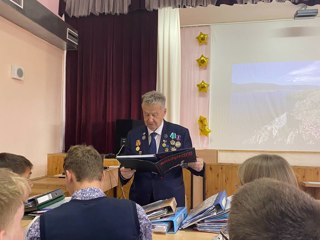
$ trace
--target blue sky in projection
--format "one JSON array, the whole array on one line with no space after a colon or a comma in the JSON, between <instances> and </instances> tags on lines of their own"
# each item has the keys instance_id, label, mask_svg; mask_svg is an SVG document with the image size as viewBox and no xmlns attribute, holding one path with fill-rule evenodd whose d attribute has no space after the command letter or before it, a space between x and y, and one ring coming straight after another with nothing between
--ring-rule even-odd
<instances>
[{"instance_id":1,"label":"blue sky in projection","mask_svg":"<svg viewBox=\"0 0 320 240\"><path fill-rule=\"evenodd\" d=\"M232 82L236 84L260 83L264 83L280 85L315 85L320 86L320 61L302 61L298 62L269 62L259 63L237 64L232 65Z\"/></svg>"}]
</instances>

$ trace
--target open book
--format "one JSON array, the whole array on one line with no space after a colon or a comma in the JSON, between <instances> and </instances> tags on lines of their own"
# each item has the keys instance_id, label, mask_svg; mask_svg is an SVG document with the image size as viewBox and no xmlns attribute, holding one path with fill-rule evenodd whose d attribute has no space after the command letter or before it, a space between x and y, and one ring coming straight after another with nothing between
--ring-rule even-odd
<instances>
[{"instance_id":1,"label":"open book","mask_svg":"<svg viewBox=\"0 0 320 240\"><path fill-rule=\"evenodd\" d=\"M196 154L194 148L189 148L187 149L183 149L175 151L155 154L139 155L122 155L116 157L123 167L128 168L135 169L142 172L153 172L162 175L169 171L173 168L180 166L184 166L190 162L196 162Z\"/></svg>"}]
</instances>

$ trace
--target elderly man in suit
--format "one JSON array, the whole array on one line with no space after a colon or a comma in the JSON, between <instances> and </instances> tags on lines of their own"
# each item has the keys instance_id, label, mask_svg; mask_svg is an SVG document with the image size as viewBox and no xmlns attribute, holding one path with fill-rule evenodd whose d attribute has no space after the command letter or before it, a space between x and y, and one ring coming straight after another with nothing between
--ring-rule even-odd
<instances>
[{"instance_id":1,"label":"elderly man in suit","mask_svg":"<svg viewBox=\"0 0 320 240\"><path fill-rule=\"evenodd\" d=\"M155 91L145 93L142 97L142 107L145 126L140 126L132 130L128 133L125 151L125 154L133 155L136 154L144 154L168 152L192 147L192 143L188 129L176 124L171 123L164 120L166 113L166 109L165 105L166 99L164 95ZM134 175L134 179L130 191L130 199L141 205L145 205L158 200L175 197L178 206L185 206L185 191L183 181L182 168L178 167L174 168L162 176L149 172L136 172L135 170L121 167L120 174L122 184L126 184ZM198 158L196 162L188 164L188 169L195 175L203 176L204 172L204 164L202 159Z\"/></svg>"}]
</instances>

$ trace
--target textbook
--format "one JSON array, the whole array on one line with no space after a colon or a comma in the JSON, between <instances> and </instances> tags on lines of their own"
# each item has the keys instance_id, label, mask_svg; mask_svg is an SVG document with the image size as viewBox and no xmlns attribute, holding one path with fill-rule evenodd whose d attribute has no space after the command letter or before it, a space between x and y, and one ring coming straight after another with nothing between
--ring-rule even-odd
<instances>
[{"instance_id":1,"label":"textbook","mask_svg":"<svg viewBox=\"0 0 320 240\"><path fill-rule=\"evenodd\" d=\"M170 216L164 218L153 220L151 220L152 226L152 230L153 232L168 233L176 233L178 230L181 224L188 214L186 207L178 207L176 213Z\"/></svg>"},{"instance_id":2,"label":"textbook","mask_svg":"<svg viewBox=\"0 0 320 240\"><path fill-rule=\"evenodd\" d=\"M65 198L64 193L61 189L56 189L56 190L43 194L31 197L28 200L25 204L25 213L27 213L35 211L40 210L59 201L63 200Z\"/></svg>"},{"instance_id":3,"label":"textbook","mask_svg":"<svg viewBox=\"0 0 320 240\"><path fill-rule=\"evenodd\" d=\"M196 153L194 148L183 149L174 151L155 154L137 155L125 155L117 156L116 159L120 162L122 167L128 168L135 169L142 172L153 172L162 175L174 168L180 166L184 167L187 163L192 162L196 162Z\"/></svg>"},{"instance_id":4,"label":"textbook","mask_svg":"<svg viewBox=\"0 0 320 240\"><path fill-rule=\"evenodd\" d=\"M149 219L150 220L155 219L169 215L174 214L176 211L177 207L177 203L175 198L173 196L173 198L162 200L157 201L143 206L142 207L145 211Z\"/></svg>"}]
</instances>

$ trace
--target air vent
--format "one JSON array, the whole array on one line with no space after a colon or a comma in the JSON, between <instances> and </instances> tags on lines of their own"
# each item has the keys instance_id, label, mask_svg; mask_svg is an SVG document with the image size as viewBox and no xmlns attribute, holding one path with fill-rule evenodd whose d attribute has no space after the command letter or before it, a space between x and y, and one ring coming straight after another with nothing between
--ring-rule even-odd
<instances>
[{"instance_id":1,"label":"air vent","mask_svg":"<svg viewBox=\"0 0 320 240\"><path fill-rule=\"evenodd\" d=\"M78 45L78 33L74 31L69 28L67 28L67 39L76 45Z\"/></svg>"}]
</instances>

